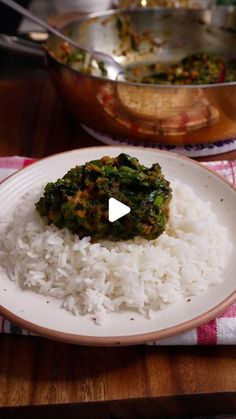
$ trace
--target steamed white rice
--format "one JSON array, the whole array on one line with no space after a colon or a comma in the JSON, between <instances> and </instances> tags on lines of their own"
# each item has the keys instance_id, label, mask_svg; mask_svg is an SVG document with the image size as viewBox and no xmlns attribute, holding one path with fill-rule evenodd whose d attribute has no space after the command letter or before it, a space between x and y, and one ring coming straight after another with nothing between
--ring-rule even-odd
<instances>
[{"instance_id":1,"label":"steamed white rice","mask_svg":"<svg viewBox=\"0 0 236 419\"><path fill-rule=\"evenodd\" d=\"M29 289L46 296L52 296L62 301L62 306L75 314L90 314L99 324L109 312L131 309L146 315L155 310L161 309L183 298L187 299L222 281L222 272L226 265L232 247L227 229L220 224L209 202L202 202L186 184L176 181L172 183L173 195L170 212L170 219L167 231L154 241L141 239L125 242L104 242L92 244L88 237L81 240L66 229L60 230L53 226L46 225L32 205L38 200L38 194L32 193L23 199L8 226L0 245L0 265L12 281L16 281L22 288Z\"/></svg>"}]
</instances>

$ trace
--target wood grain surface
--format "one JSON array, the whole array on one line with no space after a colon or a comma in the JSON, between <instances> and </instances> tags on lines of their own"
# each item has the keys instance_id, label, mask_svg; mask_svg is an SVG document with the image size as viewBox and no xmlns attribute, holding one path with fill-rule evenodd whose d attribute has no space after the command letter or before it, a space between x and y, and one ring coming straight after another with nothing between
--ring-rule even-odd
<instances>
[{"instance_id":1,"label":"wood grain surface","mask_svg":"<svg viewBox=\"0 0 236 419\"><path fill-rule=\"evenodd\" d=\"M54 342L40 338L2 335L0 339L0 406L12 406L37 405L115 400L139 399L146 398L150 399L150 408L154 399L164 396L191 395L223 392L231 392L234 402L236 393L236 353L234 347L153 347L95 348L74 346ZM13 76L5 74L0 81L0 156L22 155L40 158L55 153L80 147L100 144L84 132L64 110L44 70L28 70ZM187 401L184 411L186 413L192 409ZM232 153L223 157L235 158L236 154ZM169 398L165 405L167 410L171 405Z\"/></svg>"},{"instance_id":2,"label":"wood grain surface","mask_svg":"<svg viewBox=\"0 0 236 419\"><path fill-rule=\"evenodd\" d=\"M137 398L146 398L186 394L229 392L236 392L236 370L235 347L148 347L144 346L111 348L98 348L75 346L50 341L35 337L2 336L0 342L0 354L1 358L0 375L0 406L10 406L101 401Z\"/></svg>"},{"instance_id":3,"label":"wood grain surface","mask_svg":"<svg viewBox=\"0 0 236 419\"><path fill-rule=\"evenodd\" d=\"M0 413L4 419L15 419L20 417L28 418L40 419L45 415L51 419L68 419L66 418L75 419L79 417L89 419L162 419L170 418L173 419L190 419L189 413L190 411L189 407L191 406L191 411L194 415L191 414L191 418L198 419L235 419L235 410L236 406L235 393L226 392L224 393L170 396L116 400L94 402L90 403L86 402L67 403L30 406L6 407L0 408Z\"/></svg>"}]
</instances>

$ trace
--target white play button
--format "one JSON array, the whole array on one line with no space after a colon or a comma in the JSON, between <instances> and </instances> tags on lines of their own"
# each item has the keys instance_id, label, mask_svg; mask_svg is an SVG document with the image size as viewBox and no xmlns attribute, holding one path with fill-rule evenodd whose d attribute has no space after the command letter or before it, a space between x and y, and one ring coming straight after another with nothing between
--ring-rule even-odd
<instances>
[{"instance_id":1,"label":"white play button","mask_svg":"<svg viewBox=\"0 0 236 419\"><path fill-rule=\"evenodd\" d=\"M114 198L110 198L109 201L109 206L108 211L109 209L109 215L108 217L110 222L113 222L128 214L130 211L130 207L122 203Z\"/></svg>"}]
</instances>

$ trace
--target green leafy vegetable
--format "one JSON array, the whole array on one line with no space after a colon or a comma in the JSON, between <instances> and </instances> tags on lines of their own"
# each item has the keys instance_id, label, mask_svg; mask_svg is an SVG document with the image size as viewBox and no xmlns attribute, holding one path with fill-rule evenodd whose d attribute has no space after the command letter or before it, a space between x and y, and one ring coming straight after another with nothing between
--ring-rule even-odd
<instances>
[{"instance_id":1,"label":"green leafy vegetable","mask_svg":"<svg viewBox=\"0 0 236 419\"><path fill-rule=\"evenodd\" d=\"M70 170L62 179L58 179L55 183L49 183L45 188L43 197L36 203L36 207L40 214L46 217L49 223L53 223L60 228L67 228L81 237L90 236L95 241L106 239L117 241L131 239L138 236L151 240L157 238L165 229L169 215L169 204L171 197L171 190L169 182L164 178L159 164L155 164L150 168L141 165L137 159L123 153L114 158L106 156L98 160L91 161L82 166L78 166ZM112 223L108 219L108 204L109 198L115 198L131 208L131 212L127 215Z\"/></svg>"}]
</instances>

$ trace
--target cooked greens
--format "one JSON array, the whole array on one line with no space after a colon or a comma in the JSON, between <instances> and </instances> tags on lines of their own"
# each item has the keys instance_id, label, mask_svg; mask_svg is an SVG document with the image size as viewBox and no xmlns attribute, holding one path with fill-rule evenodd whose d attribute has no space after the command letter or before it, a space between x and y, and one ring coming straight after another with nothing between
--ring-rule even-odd
<instances>
[{"instance_id":1,"label":"cooked greens","mask_svg":"<svg viewBox=\"0 0 236 419\"><path fill-rule=\"evenodd\" d=\"M127 79L137 82L152 84L176 84L180 85L197 84L207 84L231 82L236 80L236 60L229 61L225 61L221 58L204 52L193 54L185 57L179 62L167 67L164 71L159 71L160 63L148 65L138 65L127 71Z\"/></svg>"},{"instance_id":2,"label":"cooked greens","mask_svg":"<svg viewBox=\"0 0 236 419\"><path fill-rule=\"evenodd\" d=\"M153 164L151 168L141 165L137 159L123 153L114 158L105 156L98 160L88 162L84 165L77 166L69 171L62 179L58 179L55 183L48 183L45 188L43 196L35 206L42 216L46 216L49 223L53 223L60 228L67 228L81 237L90 236L94 242L104 238L115 241L132 239L138 235L152 241L164 232L169 216L169 203L172 195L169 182L164 178L159 163ZM113 223L108 221L108 204L109 198L115 198L131 208L131 212Z\"/></svg>"}]
</instances>

